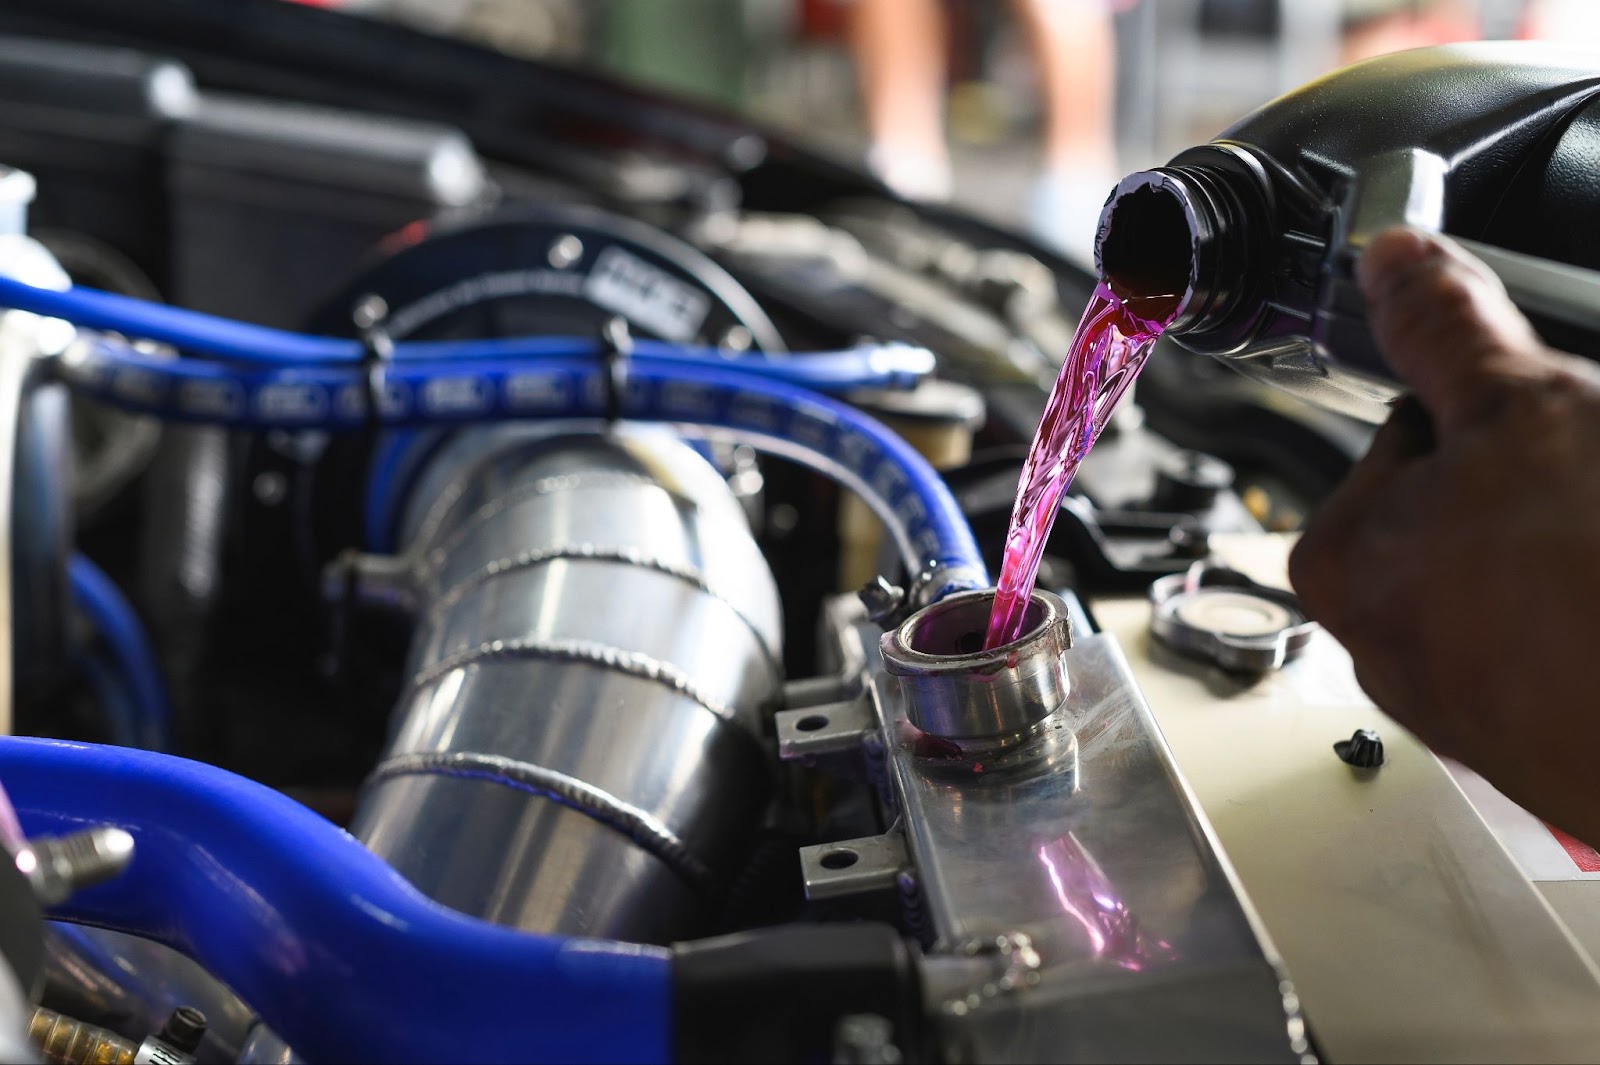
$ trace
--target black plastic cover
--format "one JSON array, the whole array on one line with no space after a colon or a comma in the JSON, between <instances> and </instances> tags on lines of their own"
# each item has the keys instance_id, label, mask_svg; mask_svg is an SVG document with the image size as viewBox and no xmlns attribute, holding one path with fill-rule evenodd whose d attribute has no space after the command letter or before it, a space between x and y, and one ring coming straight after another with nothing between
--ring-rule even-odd
<instances>
[{"instance_id":1,"label":"black plastic cover","mask_svg":"<svg viewBox=\"0 0 1600 1065\"><path fill-rule=\"evenodd\" d=\"M1600 269L1600 144L1600 97L1586 104L1524 164L1484 237L1489 244L1594 270ZM1600 359L1600 338L1589 332L1531 315L1542 336L1558 348Z\"/></svg>"},{"instance_id":2,"label":"black plastic cover","mask_svg":"<svg viewBox=\"0 0 1600 1065\"><path fill-rule=\"evenodd\" d=\"M413 222L430 219L444 210L482 202L491 193L482 164L465 137L450 127L348 111L208 93L191 116L173 127L168 164L173 227L173 261L179 301L206 311L293 327L349 275L382 237Z\"/></svg>"},{"instance_id":3,"label":"black plastic cover","mask_svg":"<svg viewBox=\"0 0 1600 1065\"><path fill-rule=\"evenodd\" d=\"M894 1025L894 1041L905 1061L926 1060L922 1000L914 953L900 933L887 925L856 923L786 926L674 945L673 985L677 1059L684 1062L787 1062L830 1059L836 1026L847 1015L876 1014Z\"/></svg>"},{"instance_id":4,"label":"black plastic cover","mask_svg":"<svg viewBox=\"0 0 1600 1065\"><path fill-rule=\"evenodd\" d=\"M115 288L168 291L163 149L166 128L192 110L196 93L187 68L169 60L124 49L0 36L0 160L34 174L39 192L29 211L30 229L54 249L53 235L76 234L88 255L62 256L67 267L86 274L78 280ZM131 272L134 282L120 280Z\"/></svg>"},{"instance_id":5,"label":"black plastic cover","mask_svg":"<svg viewBox=\"0 0 1600 1065\"><path fill-rule=\"evenodd\" d=\"M1290 92L1239 121L1214 142L1179 154L1173 165L1211 172L1249 190L1268 205L1266 217L1231 227L1225 239L1250 245L1245 286L1255 294L1251 304L1182 332L1185 347L1220 354L1263 349L1279 338L1313 335L1344 367L1376 380L1392 377L1365 326L1365 308L1352 279L1354 260L1365 240L1390 225L1412 224L1562 262L1590 266L1599 254L1582 221L1600 210L1600 181L1594 177L1599 118L1588 115L1600 90L1600 62L1533 42L1481 42L1403 52L1355 64ZM1260 166L1257 178L1234 173L1243 157Z\"/></svg>"}]
</instances>

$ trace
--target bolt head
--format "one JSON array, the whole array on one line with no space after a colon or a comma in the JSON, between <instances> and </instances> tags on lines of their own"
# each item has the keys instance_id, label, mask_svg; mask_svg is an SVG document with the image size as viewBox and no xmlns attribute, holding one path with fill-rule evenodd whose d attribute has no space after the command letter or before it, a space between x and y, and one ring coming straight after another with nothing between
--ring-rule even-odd
<instances>
[{"instance_id":1,"label":"bolt head","mask_svg":"<svg viewBox=\"0 0 1600 1065\"><path fill-rule=\"evenodd\" d=\"M584 253L584 245L576 235L564 234L557 238L550 247L547 254L548 263L557 270L568 269L580 260Z\"/></svg>"},{"instance_id":2,"label":"bolt head","mask_svg":"<svg viewBox=\"0 0 1600 1065\"><path fill-rule=\"evenodd\" d=\"M374 327L388 315L389 309L386 300L380 295L373 293L362 296L356 303L352 312L352 320L358 329L366 330Z\"/></svg>"}]
</instances>

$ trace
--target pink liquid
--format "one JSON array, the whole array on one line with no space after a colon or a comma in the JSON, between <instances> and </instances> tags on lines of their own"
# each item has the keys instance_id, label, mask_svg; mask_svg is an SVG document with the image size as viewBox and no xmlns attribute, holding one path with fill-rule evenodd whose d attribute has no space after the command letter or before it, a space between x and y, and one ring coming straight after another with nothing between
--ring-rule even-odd
<instances>
[{"instance_id":1,"label":"pink liquid","mask_svg":"<svg viewBox=\"0 0 1600 1065\"><path fill-rule=\"evenodd\" d=\"M1059 499L1118 404L1132 384L1159 335L1177 313L1179 300L1174 295L1123 299L1103 281L1096 288L1078 326L1024 464L1009 529L1001 572L984 645L988 650L1019 638L1044 547L1058 508Z\"/></svg>"}]
</instances>

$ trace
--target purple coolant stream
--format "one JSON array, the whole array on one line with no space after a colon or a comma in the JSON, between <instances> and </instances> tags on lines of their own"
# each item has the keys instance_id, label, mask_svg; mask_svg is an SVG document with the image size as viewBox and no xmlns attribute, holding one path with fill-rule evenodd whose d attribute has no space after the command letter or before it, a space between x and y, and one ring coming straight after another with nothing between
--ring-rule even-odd
<instances>
[{"instance_id":1,"label":"purple coolant stream","mask_svg":"<svg viewBox=\"0 0 1600 1065\"><path fill-rule=\"evenodd\" d=\"M988 650L1019 639L1043 552L1062 494L1145 362L1156 340L1178 312L1180 297L1169 295L1124 298L1102 280L1096 287L1073 338L1024 465L1008 533L1000 576L984 645Z\"/></svg>"}]
</instances>

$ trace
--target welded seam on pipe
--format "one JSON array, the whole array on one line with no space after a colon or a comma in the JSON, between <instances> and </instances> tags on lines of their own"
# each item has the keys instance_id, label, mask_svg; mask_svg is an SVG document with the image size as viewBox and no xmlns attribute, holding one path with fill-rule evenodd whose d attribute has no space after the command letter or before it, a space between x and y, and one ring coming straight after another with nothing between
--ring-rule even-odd
<instances>
[{"instance_id":1,"label":"welded seam on pipe","mask_svg":"<svg viewBox=\"0 0 1600 1065\"><path fill-rule=\"evenodd\" d=\"M729 723L744 728L735 708L709 695L677 666L645 654L590 641L515 638L492 640L453 654L419 671L412 678L410 688L414 691L453 671L472 665L500 660L539 659L587 664L661 685L695 702Z\"/></svg>"},{"instance_id":2,"label":"welded seam on pipe","mask_svg":"<svg viewBox=\"0 0 1600 1065\"><path fill-rule=\"evenodd\" d=\"M501 576L559 561L584 561L616 563L657 572L686 583L728 607L751 632L775 676L781 678L783 673L777 654L753 620L727 595L710 583L702 570L669 560L647 555L633 548L580 543L526 551L489 562L441 592L428 609L428 622L437 623L442 614L455 606L470 593Z\"/></svg>"},{"instance_id":3,"label":"welded seam on pipe","mask_svg":"<svg viewBox=\"0 0 1600 1065\"><path fill-rule=\"evenodd\" d=\"M583 781L543 767L500 756L468 752L420 752L397 755L382 762L366 780L368 789L390 779L411 776L447 776L482 780L537 794L570 808L624 834L696 888L709 893L716 890L718 882L712 872L669 827L649 813Z\"/></svg>"}]
</instances>

